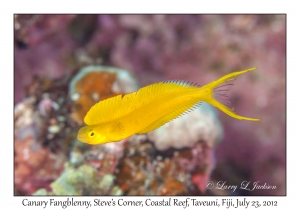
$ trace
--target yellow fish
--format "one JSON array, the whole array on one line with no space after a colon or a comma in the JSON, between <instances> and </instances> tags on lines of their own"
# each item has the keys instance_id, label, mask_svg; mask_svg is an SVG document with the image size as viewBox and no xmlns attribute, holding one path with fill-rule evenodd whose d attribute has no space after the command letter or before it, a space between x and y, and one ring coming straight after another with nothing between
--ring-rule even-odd
<instances>
[{"instance_id":1,"label":"yellow fish","mask_svg":"<svg viewBox=\"0 0 300 210\"><path fill-rule=\"evenodd\" d=\"M258 121L261 119L253 118L249 118L238 115L230 108L219 102L216 98L221 96L225 96L226 91L228 91L228 86L233 84L225 84L235 79L238 75L257 69L251 68L246 70L231 73L202 87L181 81L169 81L153 84L142 88L135 92L130 93L123 96L119 95L99 102L92 107L85 116L84 121L87 126L81 128L78 133L78 140L85 143L92 144L102 144L110 142L114 142L122 140L135 134L144 134L156 129L168 122L191 110L197 106L203 101L208 103L218 108L230 116L240 120L245 120Z\"/></svg>"}]
</instances>

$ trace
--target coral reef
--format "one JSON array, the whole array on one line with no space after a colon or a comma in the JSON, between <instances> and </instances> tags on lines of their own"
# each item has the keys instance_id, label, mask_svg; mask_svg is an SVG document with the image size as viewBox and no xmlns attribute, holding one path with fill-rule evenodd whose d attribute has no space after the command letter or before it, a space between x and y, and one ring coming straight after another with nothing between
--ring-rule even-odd
<instances>
[{"instance_id":1,"label":"coral reef","mask_svg":"<svg viewBox=\"0 0 300 210\"><path fill-rule=\"evenodd\" d=\"M60 175L61 167L50 170L55 161L64 162L66 156L74 174L83 165L92 167L100 181L106 176L110 184L115 176L112 186L118 186L117 192L127 195L198 195L202 194L217 195L285 195L286 185L286 132L286 69L286 15L14 15L14 57L15 63L14 79L15 129L15 195L28 195L40 188L46 188L37 192L44 195L51 192L50 184ZM258 70L247 76L240 76L231 90L230 99L236 111L250 117L254 116L263 119L258 123L237 121L223 114L219 116L224 128L224 137L217 148L213 147L218 143L221 129L216 121L211 120L205 115L208 110L198 110L190 116L198 123L189 123L185 116L148 135L136 136L121 142L97 146L83 145L77 142L76 137L84 113L93 102L94 98L102 99L116 94L134 91L136 87L128 91L124 85L117 84L119 74L94 72L90 79L107 76L110 82L89 85L84 81L77 99L83 94L86 99L80 99L80 107L83 103L84 109L76 109L70 90L70 80L86 66L97 69L101 66L113 66L128 70L136 76L141 87L160 81L177 79L206 84L230 72L256 66ZM208 179L213 181L226 180L228 184L239 184L244 180L265 182L277 186L276 190L230 191L210 190L204 192L204 184ZM35 156L35 150L42 160L37 166L28 163L27 154ZM45 180L40 175L40 171L46 171ZM103 92L92 94L103 88L108 88ZM186 136L181 132L188 125ZM201 125L200 116L205 122L205 126ZM86 86L97 90L87 91ZM170 138L166 137L168 131Z\"/></svg>"},{"instance_id":2,"label":"coral reef","mask_svg":"<svg viewBox=\"0 0 300 210\"><path fill-rule=\"evenodd\" d=\"M14 120L15 128L14 133L16 138L22 140L29 136L32 136L36 138L39 134L41 129L41 121L40 117L36 113L34 114L33 108L36 100L34 97L28 97L30 98L26 98L23 102L16 105L14 111Z\"/></svg>"},{"instance_id":3,"label":"coral reef","mask_svg":"<svg viewBox=\"0 0 300 210\"><path fill-rule=\"evenodd\" d=\"M40 189L33 195L122 195L122 192L118 186L114 186L113 184L115 177L110 174L106 174L103 176L97 176L96 170L92 167L88 165L82 165L76 169L72 167L66 163L64 171L58 179L50 185L53 191L48 192L44 189Z\"/></svg>"},{"instance_id":4,"label":"coral reef","mask_svg":"<svg viewBox=\"0 0 300 210\"><path fill-rule=\"evenodd\" d=\"M62 164L66 161L65 156L69 156L70 164L77 167L81 165L85 162L96 169L100 168L98 176L104 176L108 173L113 173L120 157L123 153L122 142L89 147L76 140L78 128L78 119L72 118L72 107L74 107L74 102L67 97L69 85L71 88L70 93L76 94L77 89L72 86L79 87L82 85L81 76L88 72L95 71L104 75L103 80L104 86L100 91L101 93L113 93L113 91L128 92L135 90L137 88L137 84L133 77L126 71L108 67L103 70L99 67L92 66L84 69L77 74L72 81L67 77L62 79L54 80L48 85L47 79L39 77L35 77L34 82L26 87L28 98L15 106L15 138L16 154L15 163L16 167L15 174L15 183L16 191L25 194L30 194L41 187L49 188L49 184L58 177L62 169ZM92 85L83 90L92 91L99 91L99 87ZM39 158L39 162L33 165L29 162L27 164L28 158ZM46 163L51 165L46 169L39 168ZM45 180L40 177L40 173L45 174ZM36 173L36 175L29 178L31 173ZM84 105L86 106L90 101L86 100ZM24 139L26 139L26 144L22 147ZM33 144L34 152L30 150ZM26 159L21 155L26 153ZM82 91L80 94L87 93L91 93Z\"/></svg>"},{"instance_id":5,"label":"coral reef","mask_svg":"<svg viewBox=\"0 0 300 210\"><path fill-rule=\"evenodd\" d=\"M92 146L76 141L69 145L69 163L65 164L65 171L53 183L48 182L46 187L35 192L34 195L118 195L122 194L131 195L185 195L200 194L205 192L205 183L209 178L214 167L214 158L211 152L222 136L222 127L213 109L204 103L202 108L193 115L187 116L171 126L183 131L182 139L173 137L174 131L168 129L168 125L163 127L165 133L169 133L170 138L160 138L167 135L156 134L142 135L134 136L129 139L114 143ZM137 83L131 75L123 70L118 70L111 68L90 66L83 69L70 80L69 95L71 99L77 94L81 96L85 95L90 96L95 92L105 99L104 93L113 94L113 89L122 92L130 92L137 89ZM56 116L55 121L63 120L56 113L61 103L55 103L48 95L53 95L51 91L57 89L52 87L46 96L43 90L36 96L40 102L31 100L25 101L24 105L20 104L16 107L17 131L22 123L22 119L27 116L31 120L26 124L27 128L32 125L33 112L48 126L48 136L59 132L62 128L53 123L49 123L44 119L52 120L47 118ZM73 118L69 118L68 124L70 132L59 140L71 138L76 131L72 122ZM95 99L91 98L82 101L86 107L93 99L95 104ZM96 75L100 75L101 80L96 80L102 84L97 84L92 78L100 79ZM75 102L66 100L65 104L69 106ZM177 141L186 142L178 146ZM190 130L181 129L186 125ZM27 110L19 111L23 107L27 107ZM67 109L69 114L73 110ZM21 180L22 176L16 175ZM163 149L168 151L164 154ZM194 132L198 135L193 136ZM39 135L37 139L43 136ZM52 86L56 85L55 81Z\"/></svg>"},{"instance_id":6,"label":"coral reef","mask_svg":"<svg viewBox=\"0 0 300 210\"><path fill-rule=\"evenodd\" d=\"M15 187L20 194L24 194L29 195L33 193L38 189L44 187L48 188L49 184L53 181L59 176L63 169L63 165L66 158L63 154L55 154L51 153L50 149L41 147L32 136L29 136L23 140L15 139L15 155L14 162L15 168L14 173L15 181L14 179Z\"/></svg>"},{"instance_id":7,"label":"coral reef","mask_svg":"<svg viewBox=\"0 0 300 210\"><path fill-rule=\"evenodd\" d=\"M69 80L69 76L62 79L50 80L46 78L37 76L33 78L33 82L26 86L26 94L28 97L24 99L24 101L16 105L15 112L15 136L20 139L26 137L30 134L42 145L49 147L53 151L58 151L62 149L68 150L69 143L68 141L76 136L76 132L75 130L78 126L75 121L70 120L70 108L71 104L67 96L67 89Z\"/></svg>"},{"instance_id":8,"label":"coral reef","mask_svg":"<svg viewBox=\"0 0 300 210\"><path fill-rule=\"evenodd\" d=\"M164 152L157 150L151 142L146 140L146 136L142 136L143 141L141 141L141 137L134 136L124 145L125 147L124 155L120 160L116 172L116 182L126 195L191 195L204 193L207 179L208 181L214 165L211 155L207 151L211 150L204 141L198 142L191 148L186 148L178 149L170 148Z\"/></svg>"},{"instance_id":9,"label":"coral reef","mask_svg":"<svg viewBox=\"0 0 300 210\"><path fill-rule=\"evenodd\" d=\"M31 194L41 187L46 187L59 176L63 168L63 164L66 159L65 155L62 152L52 153L52 147L43 147L43 142L40 137L43 135L43 129L45 129L46 123L42 118L42 117L39 113L38 108L34 109L36 102L36 98L32 97L29 97L15 107L15 125L14 158L14 164L15 168L14 172L16 192L22 194Z\"/></svg>"}]
</instances>

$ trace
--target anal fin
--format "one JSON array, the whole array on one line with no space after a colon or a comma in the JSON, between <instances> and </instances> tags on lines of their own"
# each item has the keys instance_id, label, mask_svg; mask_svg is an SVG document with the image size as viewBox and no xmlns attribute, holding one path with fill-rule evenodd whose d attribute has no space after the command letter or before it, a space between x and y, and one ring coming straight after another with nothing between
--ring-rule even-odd
<instances>
[{"instance_id":1,"label":"anal fin","mask_svg":"<svg viewBox=\"0 0 300 210\"><path fill-rule=\"evenodd\" d=\"M158 120L149 126L145 128L138 132L136 133L139 134L145 134L154 130L162 126L172 120L179 117L187 112L192 110L202 103L194 103L192 104L191 104L176 110L174 112L170 113L167 115Z\"/></svg>"}]
</instances>

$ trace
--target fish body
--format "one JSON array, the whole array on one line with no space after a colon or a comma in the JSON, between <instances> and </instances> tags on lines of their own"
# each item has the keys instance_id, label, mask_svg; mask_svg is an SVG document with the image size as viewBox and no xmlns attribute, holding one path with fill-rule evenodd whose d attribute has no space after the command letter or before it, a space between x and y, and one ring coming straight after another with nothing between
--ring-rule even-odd
<instances>
[{"instance_id":1,"label":"fish body","mask_svg":"<svg viewBox=\"0 0 300 210\"><path fill-rule=\"evenodd\" d=\"M225 84L233 80L239 75L255 69L251 68L243 71L235 72L229 74L204 86L200 87L181 81L169 81L153 84L142 88L135 92L124 95L119 95L99 102L92 107L84 118L84 122L88 125L79 130L78 135L78 139L84 143L93 144L101 144L111 142L119 141L135 134L144 134L156 129L187 112L191 111L198 106L204 101L218 108L230 116L240 120L260 121L256 118L249 118L238 115L232 110L217 100L216 97L224 96L224 92L228 91L228 86L232 84Z\"/></svg>"}]
</instances>

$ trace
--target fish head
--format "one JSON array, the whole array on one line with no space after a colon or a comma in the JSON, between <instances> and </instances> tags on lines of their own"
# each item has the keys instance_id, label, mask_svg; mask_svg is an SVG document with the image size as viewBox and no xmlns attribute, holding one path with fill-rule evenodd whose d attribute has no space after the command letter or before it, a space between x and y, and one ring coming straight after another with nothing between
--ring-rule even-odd
<instances>
[{"instance_id":1,"label":"fish head","mask_svg":"<svg viewBox=\"0 0 300 210\"><path fill-rule=\"evenodd\" d=\"M82 127L78 132L78 134L77 139L82 142L84 143L91 144L103 144L109 142L109 140L103 131L101 133L101 129L100 129L95 126L84 126L86 127Z\"/></svg>"}]
</instances>

